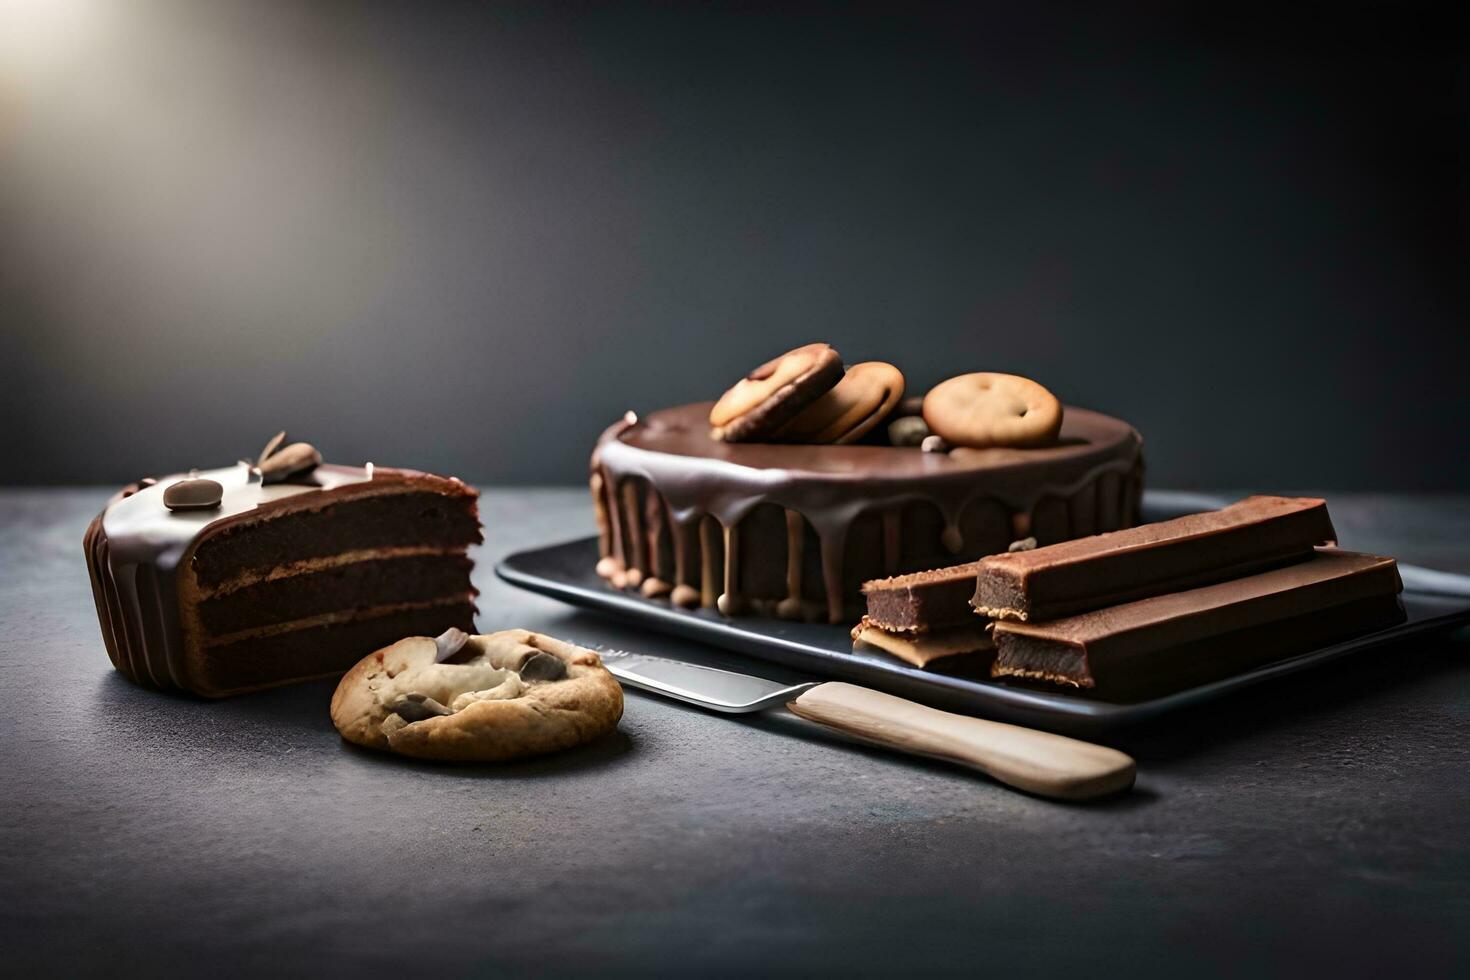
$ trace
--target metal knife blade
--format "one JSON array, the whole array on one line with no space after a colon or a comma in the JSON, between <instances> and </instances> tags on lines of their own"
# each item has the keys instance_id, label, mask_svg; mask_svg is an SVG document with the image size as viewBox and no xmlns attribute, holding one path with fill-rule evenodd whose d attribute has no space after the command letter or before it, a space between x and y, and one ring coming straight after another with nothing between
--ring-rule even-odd
<instances>
[{"instance_id":1,"label":"metal knife blade","mask_svg":"<svg viewBox=\"0 0 1470 980\"><path fill-rule=\"evenodd\" d=\"M599 655L610 672L621 681L632 686L724 713L749 713L788 703L807 690L816 686L815 682L788 685L741 673L691 664L665 658L619 651L601 651Z\"/></svg>"}]
</instances>

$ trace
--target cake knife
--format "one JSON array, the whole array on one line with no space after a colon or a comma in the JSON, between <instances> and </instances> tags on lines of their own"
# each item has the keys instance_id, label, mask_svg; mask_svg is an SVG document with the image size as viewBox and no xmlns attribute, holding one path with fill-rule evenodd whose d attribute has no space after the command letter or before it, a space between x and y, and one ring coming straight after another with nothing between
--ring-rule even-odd
<instances>
[{"instance_id":1,"label":"cake knife","mask_svg":"<svg viewBox=\"0 0 1470 980\"><path fill-rule=\"evenodd\" d=\"M1134 759L1117 750L1042 731L950 713L878 691L841 682L811 682L787 685L755 676L624 651L604 651L599 654L608 670L628 685L724 713L751 713L782 704L803 718L866 741L908 753L947 760L976 768L998 781L1033 794L1067 800L1092 799L1132 787L1136 769Z\"/></svg>"}]
</instances>

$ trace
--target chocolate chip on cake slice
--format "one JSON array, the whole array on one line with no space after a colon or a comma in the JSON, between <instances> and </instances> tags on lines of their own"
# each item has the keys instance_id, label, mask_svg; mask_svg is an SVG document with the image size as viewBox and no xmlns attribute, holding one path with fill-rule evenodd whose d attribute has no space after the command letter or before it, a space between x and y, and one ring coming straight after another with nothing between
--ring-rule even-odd
<instances>
[{"instance_id":1,"label":"chocolate chip on cake slice","mask_svg":"<svg viewBox=\"0 0 1470 980\"><path fill-rule=\"evenodd\" d=\"M256 459L255 466L258 468L284 444L287 434L285 430L280 431L268 441Z\"/></svg>"},{"instance_id":2,"label":"chocolate chip on cake slice","mask_svg":"<svg viewBox=\"0 0 1470 980\"><path fill-rule=\"evenodd\" d=\"M724 394L712 409L709 416L712 438L729 442L756 442L769 440L788 422L832 388L843 376L841 359L836 350L824 343L814 343L792 350L758 367Z\"/></svg>"},{"instance_id":3,"label":"chocolate chip on cake slice","mask_svg":"<svg viewBox=\"0 0 1470 980\"><path fill-rule=\"evenodd\" d=\"M322 455L309 443L299 442L279 448L257 465L262 477L262 482L267 484L283 482L290 478L314 470L322 461Z\"/></svg>"},{"instance_id":4,"label":"chocolate chip on cake slice","mask_svg":"<svg viewBox=\"0 0 1470 980\"><path fill-rule=\"evenodd\" d=\"M169 509L175 511L210 509L218 507L222 501L223 489L221 483L208 479L187 479L172 484L164 490L163 503Z\"/></svg>"}]
</instances>

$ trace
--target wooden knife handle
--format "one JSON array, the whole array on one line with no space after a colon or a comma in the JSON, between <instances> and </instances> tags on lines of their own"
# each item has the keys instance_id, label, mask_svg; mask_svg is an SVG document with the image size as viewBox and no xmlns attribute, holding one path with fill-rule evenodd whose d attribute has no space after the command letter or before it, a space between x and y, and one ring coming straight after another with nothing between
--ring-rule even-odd
<instances>
[{"instance_id":1,"label":"wooden knife handle","mask_svg":"<svg viewBox=\"0 0 1470 980\"><path fill-rule=\"evenodd\" d=\"M1037 795L1070 800L1089 799L1122 791L1133 785L1137 766L1131 757L1113 749L1041 731L949 713L877 691L840 682L826 682L806 691L788 706L797 715L830 728L906 752L951 760L975 767L999 781Z\"/></svg>"}]
</instances>

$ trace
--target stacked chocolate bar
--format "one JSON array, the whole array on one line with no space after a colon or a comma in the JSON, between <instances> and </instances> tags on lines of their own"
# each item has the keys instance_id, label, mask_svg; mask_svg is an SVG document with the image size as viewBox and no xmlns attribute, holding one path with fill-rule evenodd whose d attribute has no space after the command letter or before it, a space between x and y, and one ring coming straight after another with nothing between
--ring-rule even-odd
<instances>
[{"instance_id":1,"label":"stacked chocolate bar","mask_svg":"<svg viewBox=\"0 0 1470 980\"><path fill-rule=\"evenodd\" d=\"M978 563L907 574L864 583L867 612L852 633L855 643L876 647L919 667L964 654L994 650L985 620L977 618L970 603L974 595Z\"/></svg>"},{"instance_id":2,"label":"stacked chocolate bar","mask_svg":"<svg viewBox=\"0 0 1470 980\"><path fill-rule=\"evenodd\" d=\"M857 644L880 648L922 668L968 654L991 658L990 676L1082 689L1113 700L1146 697L1203 683L1395 623L1403 618L1398 571L1393 559L1338 550L1324 500L1257 496L1222 509L1034 549L990 556L975 563L870 582L865 587L868 612L853 634Z\"/></svg>"}]
</instances>

